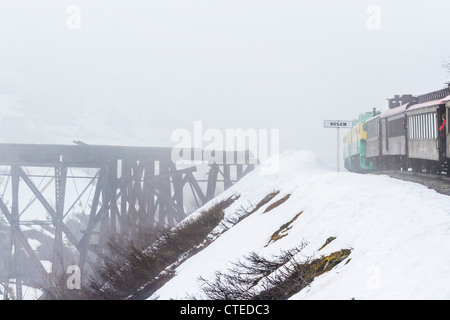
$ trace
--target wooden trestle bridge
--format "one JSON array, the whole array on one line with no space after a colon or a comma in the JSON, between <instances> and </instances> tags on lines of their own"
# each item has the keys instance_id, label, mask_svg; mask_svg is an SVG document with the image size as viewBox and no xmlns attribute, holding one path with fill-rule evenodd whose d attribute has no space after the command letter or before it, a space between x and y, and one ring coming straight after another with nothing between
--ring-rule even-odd
<instances>
[{"instance_id":1,"label":"wooden trestle bridge","mask_svg":"<svg viewBox=\"0 0 450 320\"><path fill-rule=\"evenodd\" d=\"M77 145L52 145L0 144L0 166L5 168L4 180L9 184L0 186L5 190L0 198L0 217L4 222L0 233L0 283L11 290L15 288L14 299L22 299L22 285L36 286L45 282L49 277L64 274L68 265L74 263L82 270L93 261L105 245L111 235L120 235L126 237L133 234L140 225L169 227L175 225L187 216L184 203L187 193L196 200L198 207L214 198L219 183L223 183L224 190L253 169L255 162L248 151L221 153L223 161L217 161L217 156L212 164L205 156L205 150L191 150L191 161L206 161L208 169L207 178L200 180L194 176L198 166L194 165L180 169L172 159L173 148L165 148L87 145L81 143ZM38 225L52 234L53 244L51 271L44 267L42 259L30 243L29 237L23 230L24 226ZM90 208L82 235L77 235L66 225L66 215L83 196L88 198ZM23 220L23 213L31 208L21 208L19 198L25 189L33 195L46 216L38 219ZM51 173L54 196L50 200L28 172L29 167L43 168ZM66 193L68 177L73 180L82 179L89 181L84 189L74 202L69 202ZM95 173L88 177L67 176L73 168L88 169ZM24 270L34 269L35 278L31 281L23 277ZM19 251L27 253L25 262L18 259ZM74 256L67 257L67 246L71 246ZM94 192L87 193L89 185Z\"/></svg>"}]
</instances>

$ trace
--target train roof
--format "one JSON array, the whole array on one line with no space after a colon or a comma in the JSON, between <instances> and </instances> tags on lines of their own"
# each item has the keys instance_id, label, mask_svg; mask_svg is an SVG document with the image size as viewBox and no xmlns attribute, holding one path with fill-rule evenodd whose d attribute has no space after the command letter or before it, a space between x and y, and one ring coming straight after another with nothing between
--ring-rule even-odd
<instances>
[{"instance_id":1,"label":"train roof","mask_svg":"<svg viewBox=\"0 0 450 320\"><path fill-rule=\"evenodd\" d=\"M384 111L381 112L380 117L381 118L385 118L389 117L405 112L411 104L411 102L399 106L391 109L388 109Z\"/></svg>"},{"instance_id":2,"label":"train roof","mask_svg":"<svg viewBox=\"0 0 450 320\"><path fill-rule=\"evenodd\" d=\"M395 107L390 107L389 109L382 111L378 114L374 116L370 116L369 112L362 114L356 119L353 122L354 126L357 122L364 123L380 118L386 118L395 116L409 111L423 109L446 104L448 108L450 105L450 83L448 88L443 89L425 94L415 97L407 102L399 106ZM402 101L406 101L403 98Z\"/></svg>"},{"instance_id":3,"label":"train roof","mask_svg":"<svg viewBox=\"0 0 450 320\"><path fill-rule=\"evenodd\" d=\"M408 110L409 111L435 106L438 106L444 104L448 101L450 101L450 95L447 96L441 99L437 99L428 101L425 102L412 105Z\"/></svg>"},{"instance_id":4,"label":"train roof","mask_svg":"<svg viewBox=\"0 0 450 320\"><path fill-rule=\"evenodd\" d=\"M371 117L365 120L365 124L366 123L370 121L372 121L378 118L380 118L380 114L378 114L376 115Z\"/></svg>"},{"instance_id":5,"label":"train roof","mask_svg":"<svg viewBox=\"0 0 450 320\"><path fill-rule=\"evenodd\" d=\"M419 109L442 105L448 102L450 102L450 94L442 98L436 99L431 100L420 103L416 103L410 102L394 108L385 110L381 112L380 117L381 118L385 118L400 114L407 111L417 110Z\"/></svg>"}]
</instances>

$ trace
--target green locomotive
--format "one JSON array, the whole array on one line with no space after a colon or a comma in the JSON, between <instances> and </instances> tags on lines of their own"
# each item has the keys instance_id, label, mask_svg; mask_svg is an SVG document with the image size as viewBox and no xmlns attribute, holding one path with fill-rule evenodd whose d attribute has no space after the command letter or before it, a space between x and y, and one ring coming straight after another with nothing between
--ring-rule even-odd
<instances>
[{"instance_id":1,"label":"green locomotive","mask_svg":"<svg viewBox=\"0 0 450 320\"><path fill-rule=\"evenodd\" d=\"M358 118L353 121L353 126L350 132L345 135L343 140L344 144L343 157L344 155L344 165L347 170L354 172L361 172L374 170L373 162L366 162L366 146L367 132L364 127L366 121L374 116L374 112L365 112L367 113L360 114Z\"/></svg>"}]
</instances>

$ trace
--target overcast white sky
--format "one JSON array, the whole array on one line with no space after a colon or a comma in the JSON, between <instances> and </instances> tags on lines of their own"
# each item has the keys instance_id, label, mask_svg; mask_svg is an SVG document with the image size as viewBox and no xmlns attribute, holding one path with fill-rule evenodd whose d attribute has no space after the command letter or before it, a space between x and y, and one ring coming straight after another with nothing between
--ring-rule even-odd
<instances>
[{"instance_id":1,"label":"overcast white sky","mask_svg":"<svg viewBox=\"0 0 450 320\"><path fill-rule=\"evenodd\" d=\"M420 94L443 88L450 78L441 65L450 59L450 2L445 0L413 1L399 0L393 1L337 0L321 1L281 0L71 0L0 0L0 142L43 143L70 143L77 139L90 143L120 144L153 146L174 145L170 140L171 132L182 127L193 131L194 121L202 121L204 129L280 129L280 151L291 149L311 149L328 161L335 162L336 144L336 130L323 128L323 119L352 119L362 112L387 107L386 99L396 94ZM369 5L380 7L380 30L370 30L367 26ZM67 23L74 13L68 10L72 4L80 10L80 29L69 29Z\"/></svg>"}]
</instances>

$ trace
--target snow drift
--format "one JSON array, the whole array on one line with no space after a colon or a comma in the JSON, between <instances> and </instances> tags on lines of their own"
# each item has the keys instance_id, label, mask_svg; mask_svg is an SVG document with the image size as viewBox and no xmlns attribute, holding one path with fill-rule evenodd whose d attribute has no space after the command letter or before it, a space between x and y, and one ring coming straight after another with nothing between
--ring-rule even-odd
<instances>
[{"instance_id":1,"label":"snow drift","mask_svg":"<svg viewBox=\"0 0 450 320\"><path fill-rule=\"evenodd\" d=\"M178 266L174 277L152 295L149 299L188 299L192 297L207 299L202 287L201 278L213 281L217 272L226 272L233 264L252 252L267 257L278 255L283 251L292 249L304 242L305 246L296 259L319 258L344 249L352 253L342 262L314 279L307 287L292 295L289 299L450 299L450 275L447 271L450 261L450 198L418 184L396 180L386 176L362 175L345 172L333 172L333 168L322 162L310 151L286 152L280 156L280 167L276 174L262 175L259 167L218 197L208 203L187 219L191 219L220 201L227 199L233 195L239 195L238 199L225 210L224 222L219 228L236 219L242 211L250 211L269 194L278 191L274 198L237 224L228 224L228 229L204 249ZM281 235L274 242L270 239L278 230ZM271 204L273 209L264 213Z\"/></svg>"}]
</instances>

